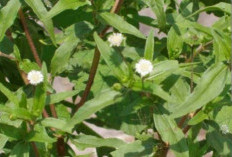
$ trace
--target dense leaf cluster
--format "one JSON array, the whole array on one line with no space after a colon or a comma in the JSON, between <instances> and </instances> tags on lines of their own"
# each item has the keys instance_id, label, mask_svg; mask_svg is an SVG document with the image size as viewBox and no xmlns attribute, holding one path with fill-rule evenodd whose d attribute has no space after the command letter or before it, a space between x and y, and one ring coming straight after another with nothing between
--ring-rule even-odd
<instances>
[{"instance_id":1,"label":"dense leaf cluster","mask_svg":"<svg viewBox=\"0 0 232 157\"><path fill-rule=\"evenodd\" d=\"M210 152L215 157L232 157L232 117L231 76L231 5L229 0L185 0L179 1L173 0L49 0L0 0L0 156L20 157L39 156L45 157L56 156L76 156L75 151L87 148L96 148L97 156L130 157L156 156L161 157L167 156L169 149L177 157L200 157ZM128 143L117 138L104 138L95 130L89 127L89 123L100 127L119 130L134 137L135 141ZM54 89L53 85L55 77L66 77L74 85L73 90L57 93ZM135 70L135 64L142 58L150 61L153 65L153 71L148 75L141 77ZM125 39L120 47L111 47L106 38L113 32L122 33ZM31 85L27 78L27 74L33 70L41 71L44 81L38 85ZM199 24L198 20L201 13L211 14L217 20L210 27ZM154 13L155 18L139 14L140 11L148 8ZM139 28L141 24L149 26L151 32L146 36ZM206 137L199 140L199 135Z\"/></svg>"}]
</instances>

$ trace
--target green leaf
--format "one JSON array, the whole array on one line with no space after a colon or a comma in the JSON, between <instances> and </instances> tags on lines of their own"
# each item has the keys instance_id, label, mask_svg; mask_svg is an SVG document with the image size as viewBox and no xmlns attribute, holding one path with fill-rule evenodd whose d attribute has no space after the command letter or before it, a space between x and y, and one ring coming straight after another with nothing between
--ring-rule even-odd
<instances>
[{"instance_id":1,"label":"green leaf","mask_svg":"<svg viewBox=\"0 0 232 157\"><path fill-rule=\"evenodd\" d=\"M219 111L218 112L215 118L215 121L220 125L218 126L226 125L228 126L230 134L231 132L232 134L232 106L231 104L228 106L222 106L221 110Z\"/></svg>"},{"instance_id":2,"label":"green leaf","mask_svg":"<svg viewBox=\"0 0 232 157\"><path fill-rule=\"evenodd\" d=\"M13 103L17 106L19 106L19 101L16 95L2 84L1 82L0 85L0 91L7 97L9 101Z\"/></svg>"},{"instance_id":3,"label":"green leaf","mask_svg":"<svg viewBox=\"0 0 232 157\"><path fill-rule=\"evenodd\" d=\"M123 18L116 14L105 12L103 13L101 13L100 16L105 22L118 30L122 33L133 35L143 39L145 39L145 36L136 28L132 25L125 21Z\"/></svg>"},{"instance_id":4,"label":"green leaf","mask_svg":"<svg viewBox=\"0 0 232 157\"><path fill-rule=\"evenodd\" d=\"M29 149L30 151L29 143L25 143L21 142L17 144L16 144L12 150L9 157L29 157Z\"/></svg>"},{"instance_id":5,"label":"green leaf","mask_svg":"<svg viewBox=\"0 0 232 157\"><path fill-rule=\"evenodd\" d=\"M108 147L117 148L121 147L121 146L126 144L126 143L119 139L115 138L107 138L105 139L93 136L87 135L79 135L75 137L72 141L72 143L76 145L77 147L82 149L96 147L105 147L103 146Z\"/></svg>"},{"instance_id":6,"label":"green leaf","mask_svg":"<svg viewBox=\"0 0 232 157\"><path fill-rule=\"evenodd\" d=\"M214 53L216 57L216 62L220 62L226 60L230 60L231 58L231 38L227 35L222 32L221 31L212 29L212 34L214 39L213 43L214 49Z\"/></svg>"},{"instance_id":7,"label":"green leaf","mask_svg":"<svg viewBox=\"0 0 232 157\"><path fill-rule=\"evenodd\" d=\"M218 10L226 13L230 15L231 13L231 4L222 2L221 2L217 4L214 4L216 5L206 7L197 11L189 16L188 17L188 18L200 13L206 11L214 11Z\"/></svg>"},{"instance_id":8,"label":"green leaf","mask_svg":"<svg viewBox=\"0 0 232 157\"><path fill-rule=\"evenodd\" d=\"M179 6L179 8L180 6L179 11L183 17L186 17L190 15L194 12L198 10L199 10L199 1L197 0L190 1L188 0L184 0L183 2L182 0ZM197 21L198 17L197 15L195 16L193 16L195 17L190 19L190 20Z\"/></svg>"},{"instance_id":9,"label":"green leaf","mask_svg":"<svg viewBox=\"0 0 232 157\"><path fill-rule=\"evenodd\" d=\"M219 155L217 156L223 156L228 157L232 156L232 152L231 149L232 145L232 141L231 138L221 134L219 131L219 129L217 125L218 124L213 123L209 125L209 130L207 132L206 137L207 143L215 149Z\"/></svg>"},{"instance_id":10,"label":"green leaf","mask_svg":"<svg viewBox=\"0 0 232 157\"><path fill-rule=\"evenodd\" d=\"M39 125L35 125L33 131L32 131L27 135L26 140L32 142L37 142L52 143L56 141L56 139L52 138L49 136L48 135L45 128L44 127Z\"/></svg>"},{"instance_id":11,"label":"green leaf","mask_svg":"<svg viewBox=\"0 0 232 157\"><path fill-rule=\"evenodd\" d=\"M176 18L176 22L173 26L173 27L178 35L185 34L183 33L188 33L189 29L192 28L190 29L195 29L205 34L206 35L211 36L211 32L209 28L200 24L196 22L192 22L181 16L179 16ZM200 35L196 33L195 35ZM186 38L188 38L187 36Z\"/></svg>"},{"instance_id":12,"label":"green leaf","mask_svg":"<svg viewBox=\"0 0 232 157\"><path fill-rule=\"evenodd\" d=\"M120 157L124 156L129 157L147 157L152 155L153 149L156 144L156 143L153 139L149 139L145 141L140 141L138 140L132 143L126 144L128 145L123 145L120 147L115 151L110 154L114 157Z\"/></svg>"},{"instance_id":13,"label":"green leaf","mask_svg":"<svg viewBox=\"0 0 232 157\"><path fill-rule=\"evenodd\" d=\"M148 114L150 108L153 104L153 103L146 101L140 100L143 98L140 93L136 92L128 92L123 95L123 96L122 100L118 102L117 103L107 107L100 111L96 113L97 117L108 127L113 129L120 130L127 134L134 136L135 136L144 131L147 126L146 124L148 124L148 120L151 116L149 112Z\"/></svg>"},{"instance_id":14,"label":"green leaf","mask_svg":"<svg viewBox=\"0 0 232 157\"><path fill-rule=\"evenodd\" d=\"M17 46L15 45L14 44L14 49L13 53L17 61L21 61L21 57L20 52Z\"/></svg>"},{"instance_id":15,"label":"green leaf","mask_svg":"<svg viewBox=\"0 0 232 157\"><path fill-rule=\"evenodd\" d=\"M173 113L172 117L179 117L187 114L196 110L205 105L211 101L219 95L223 90L225 86L226 80L228 73L228 69L226 65L222 63L218 63L209 68L204 74L191 95L189 95L185 102L179 105L172 111Z\"/></svg>"},{"instance_id":16,"label":"green leaf","mask_svg":"<svg viewBox=\"0 0 232 157\"><path fill-rule=\"evenodd\" d=\"M223 31L224 30L228 30L228 29L231 25L230 21L231 23L231 16L226 15L222 17L217 20L212 26L214 29Z\"/></svg>"},{"instance_id":17,"label":"green leaf","mask_svg":"<svg viewBox=\"0 0 232 157\"><path fill-rule=\"evenodd\" d=\"M196 125L205 120L206 119L208 119L208 116L205 112L204 114L204 110L203 112L202 110L198 112L193 118L189 120L188 125Z\"/></svg>"},{"instance_id":18,"label":"green leaf","mask_svg":"<svg viewBox=\"0 0 232 157\"><path fill-rule=\"evenodd\" d=\"M6 36L4 36L2 40L1 42L0 40L0 51L3 53L9 54L9 56L11 52L14 51L14 47L12 41L10 41L10 39Z\"/></svg>"},{"instance_id":19,"label":"green leaf","mask_svg":"<svg viewBox=\"0 0 232 157\"><path fill-rule=\"evenodd\" d=\"M61 119L67 120L71 118L70 112L68 107L67 109L67 105L66 107L65 104L67 102L62 102L64 103L60 103L56 104L56 110L57 116L60 120ZM70 107L74 107L74 106L75 105L69 103ZM73 105L73 106L70 106L72 105Z\"/></svg>"},{"instance_id":20,"label":"green leaf","mask_svg":"<svg viewBox=\"0 0 232 157\"><path fill-rule=\"evenodd\" d=\"M24 59L23 61L19 62L19 66L20 70L24 71L24 72L28 73L33 70L40 70L40 68L37 63L33 62L32 62L28 59Z\"/></svg>"},{"instance_id":21,"label":"green leaf","mask_svg":"<svg viewBox=\"0 0 232 157\"><path fill-rule=\"evenodd\" d=\"M180 53L181 54L183 47L183 40L179 31L178 33L176 29L178 29L181 27L174 26L169 30L167 40L167 45L168 53L170 58L174 58L179 57Z\"/></svg>"},{"instance_id":22,"label":"green leaf","mask_svg":"<svg viewBox=\"0 0 232 157\"><path fill-rule=\"evenodd\" d=\"M24 130L11 126L10 126L6 124L0 124L0 133L3 134L9 138L9 141L14 140L19 140L23 138L24 138L24 132L25 134Z\"/></svg>"},{"instance_id":23,"label":"green leaf","mask_svg":"<svg viewBox=\"0 0 232 157\"><path fill-rule=\"evenodd\" d=\"M192 27L197 30L201 32L206 34L207 35L212 36L211 32L209 28L200 24L196 22L193 22L187 21L186 26L191 27ZM183 23L182 24L183 26Z\"/></svg>"},{"instance_id":24,"label":"green leaf","mask_svg":"<svg viewBox=\"0 0 232 157\"><path fill-rule=\"evenodd\" d=\"M167 61L162 61L157 63L153 65L154 68L150 75L146 78L144 79L147 80L151 80L157 82L155 83L159 83L161 82L176 71L177 69L178 71L179 66L178 61L174 60L165 60Z\"/></svg>"},{"instance_id":25,"label":"green leaf","mask_svg":"<svg viewBox=\"0 0 232 157\"><path fill-rule=\"evenodd\" d=\"M144 57L145 59L153 61L154 51L154 30L151 30L147 39L145 49Z\"/></svg>"},{"instance_id":26,"label":"green leaf","mask_svg":"<svg viewBox=\"0 0 232 157\"><path fill-rule=\"evenodd\" d=\"M27 109L15 107L16 108L12 108L2 105L0 105L0 110L3 112L9 113L11 118L13 119L17 119L17 118L25 120L32 120L34 117Z\"/></svg>"},{"instance_id":27,"label":"green leaf","mask_svg":"<svg viewBox=\"0 0 232 157\"><path fill-rule=\"evenodd\" d=\"M79 123L88 118L93 114L98 111L106 107L107 106L111 105L115 103L119 100L120 96L119 98L120 93L115 91L113 91L110 89L105 89L107 90L103 90L98 96L93 99L86 102L84 106L80 107L79 109L70 120L69 122L68 120L67 126L70 127L70 126L72 127Z\"/></svg>"},{"instance_id":28,"label":"green leaf","mask_svg":"<svg viewBox=\"0 0 232 157\"><path fill-rule=\"evenodd\" d=\"M143 92L151 93L152 94L158 96L163 99L167 101L172 101L171 97L168 93L164 91L160 85L150 82L137 82L139 81L135 82L134 83L131 88L136 91Z\"/></svg>"},{"instance_id":29,"label":"green leaf","mask_svg":"<svg viewBox=\"0 0 232 157\"><path fill-rule=\"evenodd\" d=\"M94 36L94 38L98 48L103 58L108 66L113 72L117 78L121 79L123 75L126 76L128 75L128 72L129 70L121 55L117 52L113 50L110 46L99 37L95 31Z\"/></svg>"},{"instance_id":30,"label":"green leaf","mask_svg":"<svg viewBox=\"0 0 232 157\"><path fill-rule=\"evenodd\" d=\"M60 102L70 97L72 97L79 93L79 90L74 90L76 91L70 91L57 93L53 94L47 95L45 103L45 105L55 104ZM33 100L34 99L31 98L27 99L27 104L33 104Z\"/></svg>"},{"instance_id":31,"label":"green leaf","mask_svg":"<svg viewBox=\"0 0 232 157\"><path fill-rule=\"evenodd\" d=\"M59 119L53 118L46 118L42 120L41 123L43 126L57 129L64 132L71 133L72 133L73 126L68 126L67 123L68 125L67 121Z\"/></svg>"},{"instance_id":32,"label":"green leaf","mask_svg":"<svg viewBox=\"0 0 232 157\"><path fill-rule=\"evenodd\" d=\"M187 157L189 156L188 147L185 137L181 129L178 128L174 119L173 119L168 115L167 115L165 110L163 106L159 104L156 104L154 108L154 112L153 117L155 125L156 128L161 136L161 137L164 142L168 142L170 145L171 150L175 153L176 156L181 157Z\"/></svg>"},{"instance_id":33,"label":"green leaf","mask_svg":"<svg viewBox=\"0 0 232 157\"><path fill-rule=\"evenodd\" d=\"M166 25L166 15L164 9L164 1L162 0L143 0L144 2L145 3L150 7L155 14L158 22L158 24L161 29L165 29Z\"/></svg>"},{"instance_id":34,"label":"green leaf","mask_svg":"<svg viewBox=\"0 0 232 157\"><path fill-rule=\"evenodd\" d=\"M8 137L2 134L0 134L0 149L1 151L3 147L4 148L5 145L8 140Z\"/></svg>"},{"instance_id":35,"label":"green leaf","mask_svg":"<svg viewBox=\"0 0 232 157\"><path fill-rule=\"evenodd\" d=\"M190 87L189 85L184 79L180 78L172 87L170 90L172 98L177 104L179 104L183 103L190 94ZM175 105L171 105L174 106L175 108Z\"/></svg>"},{"instance_id":36,"label":"green leaf","mask_svg":"<svg viewBox=\"0 0 232 157\"><path fill-rule=\"evenodd\" d=\"M191 72L191 71L185 69L181 69L178 73L177 71L177 74L180 74L187 78L192 79L192 75L193 76L193 82L197 84L199 83L200 79L199 75L193 73L193 75Z\"/></svg>"},{"instance_id":37,"label":"green leaf","mask_svg":"<svg viewBox=\"0 0 232 157\"><path fill-rule=\"evenodd\" d=\"M209 145L208 145L206 140L199 140L198 142L197 136L200 132L200 130L202 126L203 125L198 125L196 126L192 126L190 130L188 132L188 140L189 152L189 156L192 157L200 156L204 156L209 148Z\"/></svg>"},{"instance_id":38,"label":"green leaf","mask_svg":"<svg viewBox=\"0 0 232 157\"><path fill-rule=\"evenodd\" d=\"M77 47L77 45L80 41L80 39L84 38L85 35L91 32L93 27L90 23L84 22L80 22L73 25L66 29L66 32L65 32L67 35L66 39L64 41L56 51L51 61L51 72L53 76L56 74L61 73L66 69L70 59L72 51Z\"/></svg>"},{"instance_id":39,"label":"green leaf","mask_svg":"<svg viewBox=\"0 0 232 157\"><path fill-rule=\"evenodd\" d=\"M21 6L20 0L10 0L7 4L7 5L2 8L1 7L0 14L0 41L2 41L5 35L6 30L14 23L14 21L17 16L18 11Z\"/></svg>"},{"instance_id":40,"label":"green leaf","mask_svg":"<svg viewBox=\"0 0 232 157\"><path fill-rule=\"evenodd\" d=\"M75 90L73 91L69 91L57 93L48 95L46 101L46 105L58 103L61 101L62 101L70 97L72 97L78 94L79 90Z\"/></svg>"},{"instance_id":41,"label":"green leaf","mask_svg":"<svg viewBox=\"0 0 232 157\"><path fill-rule=\"evenodd\" d=\"M50 36L51 39L54 45L56 45L56 41L54 32L54 28L53 23L51 19L46 18L46 16L48 13L46 9L46 8L41 0L25 0L26 3L31 7L34 12L43 23L45 28L46 28L47 31Z\"/></svg>"},{"instance_id":42,"label":"green leaf","mask_svg":"<svg viewBox=\"0 0 232 157\"><path fill-rule=\"evenodd\" d=\"M35 114L33 115L39 116L43 110L45 105L47 94L47 69L45 64L43 64L42 67L42 73L44 78L43 83L40 83L40 84L36 86L36 89L33 101L32 112Z\"/></svg>"},{"instance_id":43,"label":"green leaf","mask_svg":"<svg viewBox=\"0 0 232 157\"><path fill-rule=\"evenodd\" d=\"M0 114L1 115L0 118L0 124L5 124L16 127L17 128L22 124L22 120L18 119L13 121L10 119L10 113L4 112L3 113L2 108ZM1 108L1 105L0 107Z\"/></svg>"},{"instance_id":44,"label":"green leaf","mask_svg":"<svg viewBox=\"0 0 232 157\"><path fill-rule=\"evenodd\" d=\"M79 134L79 132L82 133L86 133L84 134L95 136L101 138L101 134L100 136L94 129L89 126L88 125L88 124L81 122L83 123L78 124L76 128L76 130Z\"/></svg>"},{"instance_id":45,"label":"green leaf","mask_svg":"<svg viewBox=\"0 0 232 157\"><path fill-rule=\"evenodd\" d=\"M53 8L52 6L52 8L48 13L46 17L48 19L50 19L62 12L66 10L71 9L75 10L82 6L89 4L91 3L87 0L59 0Z\"/></svg>"},{"instance_id":46,"label":"green leaf","mask_svg":"<svg viewBox=\"0 0 232 157\"><path fill-rule=\"evenodd\" d=\"M56 74L63 72L65 70L65 66L66 66L71 55L71 53L77 45L79 41L79 40L74 37L75 36L69 36L60 47L56 50L54 55L51 61L51 72L53 76Z\"/></svg>"}]
</instances>

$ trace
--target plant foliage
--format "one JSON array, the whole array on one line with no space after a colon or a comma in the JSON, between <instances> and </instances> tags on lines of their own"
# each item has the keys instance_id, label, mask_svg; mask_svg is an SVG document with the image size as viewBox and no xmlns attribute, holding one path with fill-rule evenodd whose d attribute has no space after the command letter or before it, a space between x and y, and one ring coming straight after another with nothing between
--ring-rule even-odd
<instances>
[{"instance_id":1,"label":"plant foliage","mask_svg":"<svg viewBox=\"0 0 232 157\"><path fill-rule=\"evenodd\" d=\"M232 138L231 53L231 5L229 0L206 0L91 0L0 0L0 157L32 157L78 156L75 151L90 148L96 148L97 156L128 157L165 157L170 150L177 157L200 157L210 152L215 157L232 157ZM128 143L116 137L104 138L101 133L90 126L90 124L107 129L117 130L134 137L134 141ZM67 78L73 86L71 91L57 92L54 87L54 80L59 77ZM31 71L39 71L43 77L41 82L33 86L27 76ZM209 26L203 25L198 22L202 14L215 17L215 22ZM141 15L142 10L149 10L156 16ZM141 24L150 27L147 34L140 28ZM140 71L150 67L149 74L142 76ZM199 135L206 137L199 141ZM119 32L123 35L114 38ZM93 154L85 154L86 157ZM203 19L209 22L207 18Z\"/></svg>"}]
</instances>

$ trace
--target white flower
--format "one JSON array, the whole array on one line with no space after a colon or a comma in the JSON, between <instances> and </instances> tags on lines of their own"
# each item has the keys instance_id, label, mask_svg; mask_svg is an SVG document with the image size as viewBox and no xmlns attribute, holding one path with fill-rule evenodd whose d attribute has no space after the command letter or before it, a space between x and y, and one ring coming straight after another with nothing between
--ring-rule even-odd
<instances>
[{"instance_id":1,"label":"white flower","mask_svg":"<svg viewBox=\"0 0 232 157\"><path fill-rule=\"evenodd\" d=\"M119 47L121 44L124 38L122 34L120 33L115 33L111 34L108 38L109 43L110 41L110 46L115 46Z\"/></svg>"},{"instance_id":2,"label":"white flower","mask_svg":"<svg viewBox=\"0 0 232 157\"><path fill-rule=\"evenodd\" d=\"M220 130L221 130L223 134L225 134L229 133L229 129L227 125L223 124L222 126L221 124Z\"/></svg>"},{"instance_id":3,"label":"white flower","mask_svg":"<svg viewBox=\"0 0 232 157\"><path fill-rule=\"evenodd\" d=\"M142 77L152 72L153 71L153 67L152 63L148 60L144 59L141 59L138 63L137 62L135 66L136 72L138 72Z\"/></svg>"},{"instance_id":4,"label":"white flower","mask_svg":"<svg viewBox=\"0 0 232 157\"><path fill-rule=\"evenodd\" d=\"M43 82L44 76L43 78L43 74L39 71L37 71L33 70L29 72L27 76L28 81L29 79L30 84L35 85L39 84L39 83Z\"/></svg>"}]
</instances>

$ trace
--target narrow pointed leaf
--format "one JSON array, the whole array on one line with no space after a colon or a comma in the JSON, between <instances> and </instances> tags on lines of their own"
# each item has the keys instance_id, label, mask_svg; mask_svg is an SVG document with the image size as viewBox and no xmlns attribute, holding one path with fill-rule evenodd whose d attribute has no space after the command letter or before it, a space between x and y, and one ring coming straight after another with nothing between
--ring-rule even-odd
<instances>
[{"instance_id":1,"label":"narrow pointed leaf","mask_svg":"<svg viewBox=\"0 0 232 157\"><path fill-rule=\"evenodd\" d=\"M152 10L155 14L158 22L159 27L162 29L164 29L166 25L166 15L164 9L164 1L162 0L144 0L144 1Z\"/></svg>"},{"instance_id":2,"label":"narrow pointed leaf","mask_svg":"<svg viewBox=\"0 0 232 157\"><path fill-rule=\"evenodd\" d=\"M29 153L30 149L29 143L19 142L21 143L16 144L12 150L9 157L29 157Z\"/></svg>"},{"instance_id":3,"label":"narrow pointed leaf","mask_svg":"<svg viewBox=\"0 0 232 157\"><path fill-rule=\"evenodd\" d=\"M17 16L18 11L21 6L20 0L10 0L7 4L7 5L3 7L0 11L0 43L4 37L6 30L13 24L15 19Z\"/></svg>"},{"instance_id":4,"label":"narrow pointed leaf","mask_svg":"<svg viewBox=\"0 0 232 157\"><path fill-rule=\"evenodd\" d=\"M52 20L48 18L46 18L47 12L48 14L47 10L44 5L42 1L40 0L25 0L26 3L31 7L34 12L43 23L52 41L55 46L56 44L55 36L54 32L54 28Z\"/></svg>"},{"instance_id":5,"label":"narrow pointed leaf","mask_svg":"<svg viewBox=\"0 0 232 157\"><path fill-rule=\"evenodd\" d=\"M232 150L231 152L232 142L232 138L231 140L230 136L225 136L225 135L221 133L221 129L220 131L217 123L211 122L208 126L209 130L208 128L206 136L207 143L217 151L218 156L228 157L232 156Z\"/></svg>"},{"instance_id":6,"label":"narrow pointed leaf","mask_svg":"<svg viewBox=\"0 0 232 157\"><path fill-rule=\"evenodd\" d=\"M144 58L148 60L152 60L151 61L153 60L154 52L154 32L155 31L151 30L147 39L145 49Z\"/></svg>"},{"instance_id":7,"label":"narrow pointed leaf","mask_svg":"<svg viewBox=\"0 0 232 157\"><path fill-rule=\"evenodd\" d=\"M156 129L157 129L163 141L169 143L170 145L171 150L175 153L176 156L181 157L189 157L188 146L186 141L185 136L182 131L176 124L175 120L173 119L168 115L167 115L165 110L163 106L159 104L156 104L154 108L154 112L153 117Z\"/></svg>"},{"instance_id":8,"label":"narrow pointed leaf","mask_svg":"<svg viewBox=\"0 0 232 157\"><path fill-rule=\"evenodd\" d=\"M177 27L172 27L169 31L168 33L167 44L168 53L170 58L174 58L179 57L180 53L181 54L183 47L183 40L180 33L179 35L178 33L175 29L175 28L177 29L181 28L179 27L175 26Z\"/></svg>"},{"instance_id":9,"label":"narrow pointed leaf","mask_svg":"<svg viewBox=\"0 0 232 157\"><path fill-rule=\"evenodd\" d=\"M51 69L52 75L54 75L63 72L65 70L65 66L66 66L73 50L77 45L79 41L79 40L72 36L68 37L65 42L56 50L55 54L52 59L51 64Z\"/></svg>"},{"instance_id":10,"label":"narrow pointed leaf","mask_svg":"<svg viewBox=\"0 0 232 157\"><path fill-rule=\"evenodd\" d=\"M32 131L27 135L26 140L32 142L32 141L35 142L39 142L43 143L41 142L52 143L56 141L56 139L54 138L50 138L52 137L48 136L46 129L43 126L39 125L35 125L33 131Z\"/></svg>"},{"instance_id":11,"label":"narrow pointed leaf","mask_svg":"<svg viewBox=\"0 0 232 157\"><path fill-rule=\"evenodd\" d=\"M71 9L75 10L80 7L85 5L89 4L89 1L87 0L59 0L55 5L48 13L48 14L46 18L50 19L62 12L66 10Z\"/></svg>"},{"instance_id":12,"label":"narrow pointed leaf","mask_svg":"<svg viewBox=\"0 0 232 157\"><path fill-rule=\"evenodd\" d=\"M23 108L17 108L19 107L13 108L12 108L2 105L0 105L0 110L3 112L9 113L11 117L17 119L15 118L26 120L32 120L34 117L29 111Z\"/></svg>"},{"instance_id":13,"label":"narrow pointed leaf","mask_svg":"<svg viewBox=\"0 0 232 157\"><path fill-rule=\"evenodd\" d=\"M67 127L67 121L65 120L54 118L46 118L42 120L41 123L43 126L57 129L64 132L71 133L72 133L72 127Z\"/></svg>"},{"instance_id":14,"label":"narrow pointed leaf","mask_svg":"<svg viewBox=\"0 0 232 157\"><path fill-rule=\"evenodd\" d=\"M222 63L218 63L209 68L203 75L201 79L192 94L187 98L185 102L178 106L173 110L173 117L179 117L187 114L196 110L205 105L211 101L219 95L223 90L225 86L226 80L228 73L228 69L226 65Z\"/></svg>"},{"instance_id":15,"label":"narrow pointed leaf","mask_svg":"<svg viewBox=\"0 0 232 157\"><path fill-rule=\"evenodd\" d=\"M48 95L46 101L46 105L58 103L61 101L62 101L70 97L72 97L76 95L77 93L78 95L79 90L74 90L76 91L69 91L57 93Z\"/></svg>"},{"instance_id":16,"label":"narrow pointed leaf","mask_svg":"<svg viewBox=\"0 0 232 157\"><path fill-rule=\"evenodd\" d=\"M117 78L121 78L123 74L124 75L127 75L128 73L128 68L122 57L119 53L115 51L105 42L96 34L98 33L94 33L94 38L98 48L103 58L108 66L113 72Z\"/></svg>"},{"instance_id":17,"label":"narrow pointed leaf","mask_svg":"<svg viewBox=\"0 0 232 157\"><path fill-rule=\"evenodd\" d=\"M17 106L19 106L19 101L16 95L2 84L1 82L0 85L0 91L7 97L9 101L13 103Z\"/></svg>"},{"instance_id":18,"label":"narrow pointed leaf","mask_svg":"<svg viewBox=\"0 0 232 157\"><path fill-rule=\"evenodd\" d=\"M0 134L0 150L3 148L8 140L8 137L2 134Z\"/></svg>"},{"instance_id":19,"label":"narrow pointed leaf","mask_svg":"<svg viewBox=\"0 0 232 157\"><path fill-rule=\"evenodd\" d=\"M135 82L131 88L136 91L151 93L152 94L158 96L163 99L169 102L172 101L171 96L165 91L164 91L160 85L150 82L143 82L145 83L140 82L136 81L138 82Z\"/></svg>"},{"instance_id":20,"label":"narrow pointed leaf","mask_svg":"<svg viewBox=\"0 0 232 157\"><path fill-rule=\"evenodd\" d=\"M116 14L105 12L106 13L101 13L100 16L106 23L117 29L122 33L133 35L144 39L145 37L138 29L124 20L123 18Z\"/></svg>"},{"instance_id":21,"label":"narrow pointed leaf","mask_svg":"<svg viewBox=\"0 0 232 157\"><path fill-rule=\"evenodd\" d=\"M82 149L96 147L104 147L102 146L106 147L119 148L121 146L126 144L126 143L119 139L115 138L101 138L93 136L87 135L79 135L72 140L73 144L77 145L76 146L80 148L81 147Z\"/></svg>"},{"instance_id":22,"label":"narrow pointed leaf","mask_svg":"<svg viewBox=\"0 0 232 157\"><path fill-rule=\"evenodd\" d=\"M187 17L191 17L202 12L207 11L214 11L218 10L224 12L228 14L231 14L231 4L223 2L219 2L221 3L215 4L216 5L206 7L202 9L198 10L189 16Z\"/></svg>"},{"instance_id":23,"label":"narrow pointed leaf","mask_svg":"<svg viewBox=\"0 0 232 157\"><path fill-rule=\"evenodd\" d=\"M168 60L164 61L161 61L153 65L154 67L154 68L150 75L146 78L145 79L145 80L149 80L161 82L177 70L178 70L179 66L178 61L174 60Z\"/></svg>"},{"instance_id":24,"label":"narrow pointed leaf","mask_svg":"<svg viewBox=\"0 0 232 157\"><path fill-rule=\"evenodd\" d=\"M227 125L228 127L228 129L231 134L232 132L232 104L228 104L228 106L223 106L222 108L217 114L215 118L215 121L220 125L218 126Z\"/></svg>"},{"instance_id":25,"label":"narrow pointed leaf","mask_svg":"<svg viewBox=\"0 0 232 157\"><path fill-rule=\"evenodd\" d=\"M212 28L212 33L214 40L213 47L214 45L214 53L216 57L216 61L219 62L227 60L230 60L231 58L231 39L230 37L226 35L222 32L218 30L213 30Z\"/></svg>"},{"instance_id":26,"label":"narrow pointed leaf","mask_svg":"<svg viewBox=\"0 0 232 157\"><path fill-rule=\"evenodd\" d=\"M111 153L112 157L120 157L124 156L133 157L148 157L152 155L153 149L156 145L157 144L156 141L150 138L148 140L144 141L137 140L137 141L124 145L123 145L116 150L112 152Z\"/></svg>"},{"instance_id":27,"label":"narrow pointed leaf","mask_svg":"<svg viewBox=\"0 0 232 157\"><path fill-rule=\"evenodd\" d=\"M80 22L75 24L74 24L69 27L65 30L65 34L67 34L67 36L63 43L57 48L53 57L51 61L51 72L53 76L56 74L62 73L66 68L69 62L69 60L73 51L76 47L79 42L83 39L85 35L91 32L93 27L90 23L84 22Z\"/></svg>"},{"instance_id":28,"label":"narrow pointed leaf","mask_svg":"<svg viewBox=\"0 0 232 157\"><path fill-rule=\"evenodd\" d=\"M68 121L67 125L68 129L70 127L72 127L79 123L88 118L93 114L98 111L106 107L107 106L111 105L115 103L119 100L120 100L120 96L119 98L120 93L112 90L111 89L107 89L103 91L98 96L93 99L86 102L84 106L80 107L80 108L74 115L70 121Z\"/></svg>"}]
</instances>

